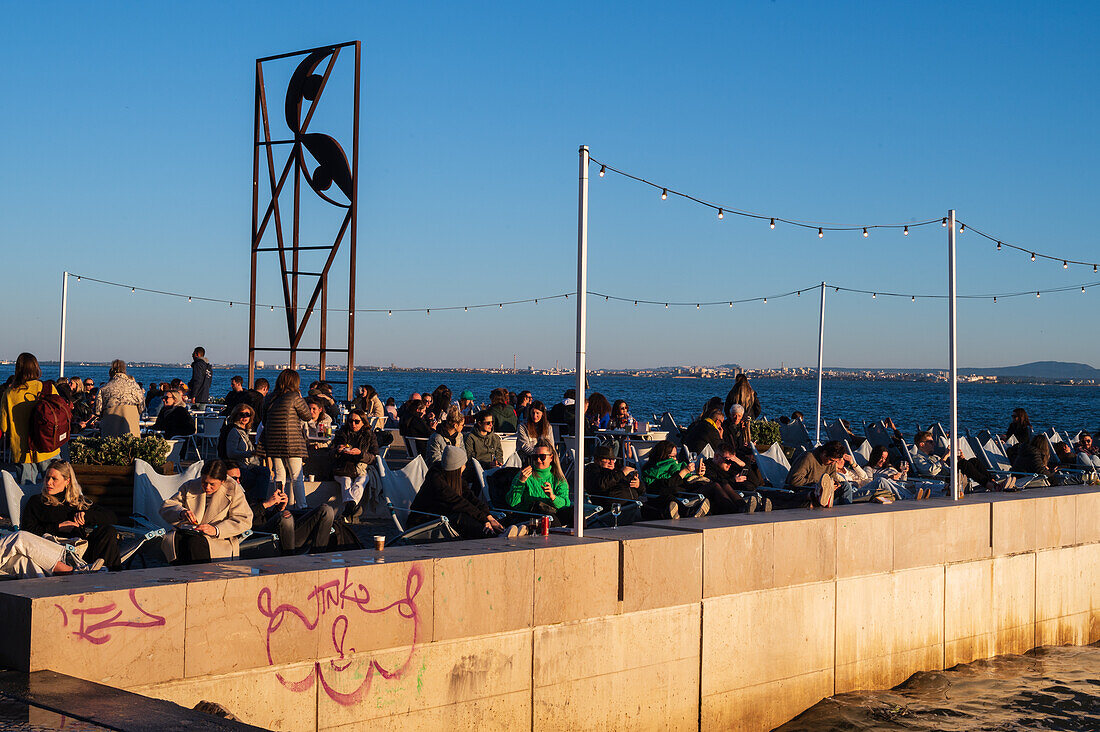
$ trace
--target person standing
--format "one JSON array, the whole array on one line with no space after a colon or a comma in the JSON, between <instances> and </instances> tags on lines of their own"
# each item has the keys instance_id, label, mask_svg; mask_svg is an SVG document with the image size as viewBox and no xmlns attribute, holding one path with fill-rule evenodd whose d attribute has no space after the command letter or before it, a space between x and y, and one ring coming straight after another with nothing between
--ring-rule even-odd
<instances>
[{"instance_id":1,"label":"person standing","mask_svg":"<svg viewBox=\"0 0 1100 732\"><path fill-rule=\"evenodd\" d=\"M36 483L40 474L44 474L51 461L59 455L60 450L44 453L36 451L30 441L36 403L44 388L39 363L34 355L23 352L17 357L14 376L10 387L4 392L0 412L0 430L8 436L13 461L22 466L21 483Z\"/></svg>"},{"instance_id":2,"label":"person standing","mask_svg":"<svg viewBox=\"0 0 1100 732\"><path fill-rule=\"evenodd\" d=\"M310 420L310 411L300 393L300 377L296 370L284 369L276 380L273 398L265 415L262 439L265 456L273 462L275 481L291 498L293 507L304 508L306 503L303 468L303 462L308 455L305 435L301 424ZM285 490L289 484L293 486L291 490Z\"/></svg>"},{"instance_id":3,"label":"person standing","mask_svg":"<svg viewBox=\"0 0 1100 732\"><path fill-rule=\"evenodd\" d=\"M209 400L209 396L212 380L212 367L210 363L205 357L205 349L201 345L193 350L192 375L188 387L191 403L195 405L205 405Z\"/></svg>"},{"instance_id":4,"label":"person standing","mask_svg":"<svg viewBox=\"0 0 1100 732\"><path fill-rule=\"evenodd\" d=\"M126 435L139 436L139 427L140 411L144 404L144 392L140 385L126 373L126 362L117 358L111 364L109 372L110 381L99 390L95 397L94 412L99 415L100 434L104 437L114 437Z\"/></svg>"}]
</instances>

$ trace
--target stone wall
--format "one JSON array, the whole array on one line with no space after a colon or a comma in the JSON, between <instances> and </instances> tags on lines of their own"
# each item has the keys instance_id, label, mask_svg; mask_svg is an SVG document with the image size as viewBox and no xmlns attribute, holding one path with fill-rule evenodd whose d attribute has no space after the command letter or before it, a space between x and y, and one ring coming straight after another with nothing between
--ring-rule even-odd
<instances>
[{"instance_id":1,"label":"stone wall","mask_svg":"<svg viewBox=\"0 0 1100 732\"><path fill-rule=\"evenodd\" d=\"M913 673L1050 644L1084 644L1100 640L1100 491L1064 488L967 499L958 505L942 500L661 522L587 532L584 540L561 535L404 548L0 583L0 620L9 631L0 662L20 670L50 669L190 706L202 699L220 702L246 722L280 730L433 729L770 729L833 693L897 685Z\"/></svg>"}]
</instances>

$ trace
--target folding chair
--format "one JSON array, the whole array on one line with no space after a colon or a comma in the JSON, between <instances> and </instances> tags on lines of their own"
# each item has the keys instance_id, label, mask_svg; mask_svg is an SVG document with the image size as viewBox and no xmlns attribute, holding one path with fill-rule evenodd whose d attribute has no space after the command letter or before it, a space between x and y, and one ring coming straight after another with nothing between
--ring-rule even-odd
<instances>
[{"instance_id":1,"label":"folding chair","mask_svg":"<svg viewBox=\"0 0 1100 732\"><path fill-rule=\"evenodd\" d=\"M865 436L872 447L891 447L893 443L893 434L886 426L882 420L866 425Z\"/></svg>"},{"instance_id":2,"label":"folding chair","mask_svg":"<svg viewBox=\"0 0 1100 732\"><path fill-rule=\"evenodd\" d=\"M419 456L426 455L429 438L422 438L402 436L405 445L406 453L409 459L412 460Z\"/></svg>"},{"instance_id":3,"label":"folding chair","mask_svg":"<svg viewBox=\"0 0 1100 732\"><path fill-rule=\"evenodd\" d=\"M399 534L388 542L392 545L420 543L441 540L451 540L461 538L446 516L417 512L422 515L431 516L434 520L410 528L406 527L412 504L427 474L427 465L422 456L418 455L400 470L390 471L380 466L383 499ZM407 515L404 524L397 513L403 512Z\"/></svg>"},{"instance_id":4,"label":"folding chair","mask_svg":"<svg viewBox=\"0 0 1100 732\"><path fill-rule=\"evenodd\" d=\"M1041 477L1046 484L1045 477L1030 473L1015 472L1011 470L1011 463L1008 459L1004 448L1004 444L998 437L983 430L977 438L971 438L971 445L976 456L981 461L988 472L999 477L1015 476L1017 480L1016 486L1020 488L1037 487L1030 484L1038 482ZM990 436L985 440L980 439L983 434Z\"/></svg>"},{"instance_id":5,"label":"folding chair","mask_svg":"<svg viewBox=\"0 0 1100 732\"><path fill-rule=\"evenodd\" d=\"M809 434L805 424L802 420L795 420L785 424L780 424L779 428L781 441L784 446L795 448L801 447L809 450L813 449L814 445L813 441Z\"/></svg>"},{"instance_id":6,"label":"folding chair","mask_svg":"<svg viewBox=\"0 0 1100 732\"><path fill-rule=\"evenodd\" d=\"M774 443L762 453L752 444L752 448L758 468L770 487L779 490L791 490L786 487L786 481L791 465L779 444Z\"/></svg>"}]
</instances>

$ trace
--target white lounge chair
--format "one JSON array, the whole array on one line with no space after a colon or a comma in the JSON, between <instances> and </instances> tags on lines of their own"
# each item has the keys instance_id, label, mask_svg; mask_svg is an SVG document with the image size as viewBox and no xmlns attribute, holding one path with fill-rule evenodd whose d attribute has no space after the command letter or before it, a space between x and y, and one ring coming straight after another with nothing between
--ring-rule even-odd
<instances>
[{"instance_id":1,"label":"white lounge chair","mask_svg":"<svg viewBox=\"0 0 1100 732\"><path fill-rule=\"evenodd\" d=\"M176 528L161 518L160 509L166 500L174 495L185 482L198 478L204 465L202 461L194 463L185 472L167 476L160 474L149 464L139 458L135 463L133 504L134 512L132 517L135 523L144 527L171 530Z\"/></svg>"}]
</instances>

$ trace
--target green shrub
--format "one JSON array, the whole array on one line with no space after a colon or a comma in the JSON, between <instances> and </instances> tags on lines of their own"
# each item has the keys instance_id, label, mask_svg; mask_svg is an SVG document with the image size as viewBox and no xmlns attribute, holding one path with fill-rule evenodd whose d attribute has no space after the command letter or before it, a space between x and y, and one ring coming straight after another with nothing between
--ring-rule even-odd
<instances>
[{"instance_id":1,"label":"green shrub","mask_svg":"<svg viewBox=\"0 0 1100 732\"><path fill-rule=\"evenodd\" d=\"M766 444L781 443L779 423L771 421L756 421L751 424L751 435L753 442L761 444Z\"/></svg>"},{"instance_id":2,"label":"green shrub","mask_svg":"<svg viewBox=\"0 0 1100 732\"><path fill-rule=\"evenodd\" d=\"M136 437L127 435L120 437L108 437L104 438L86 437L74 438L70 444L70 461L76 464L124 466L132 465L135 459L140 459L154 466L162 466L171 450L170 444L163 438L158 436Z\"/></svg>"}]
</instances>

